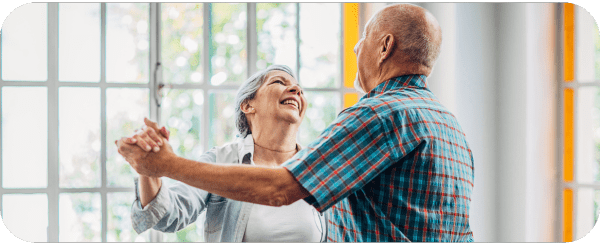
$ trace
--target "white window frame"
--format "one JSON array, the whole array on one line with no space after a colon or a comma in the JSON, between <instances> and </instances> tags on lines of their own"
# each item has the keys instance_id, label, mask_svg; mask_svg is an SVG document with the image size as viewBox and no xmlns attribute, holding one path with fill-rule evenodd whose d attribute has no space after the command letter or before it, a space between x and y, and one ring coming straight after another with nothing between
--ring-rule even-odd
<instances>
[{"instance_id":1,"label":"white window frame","mask_svg":"<svg viewBox=\"0 0 600 245\"><path fill-rule=\"evenodd\" d=\"M150 119L160 122L160 109L157 105L157 86L162 83L157 64L161 61L161 36L161 3L149 3L149 41L150 45L149 58L149 83L145 84L117 83L106 83L106 3L100 3L101 27L101 78L99 83L59 82L58 75L58 3L47 3L48 48L47 52L48 74L47 80L43 82L4 81L0 79L0 90L6 86L29 87L46 87L48 94L48 184L46 188L4 189L0 184L0 211L2 210L2 195L7 194L46 194L48 199L48 219L47 242L59 242L59 194L64 193L99 193L101 197L101 213L102 217L101 232L101 242L107 242L107 193L133 192L133 188L107 187L106 157L107 148L106 135L107 128L106 121L106 88L149 88ZM58 131L58 93L59 87L88 87L99 88L101 92L100 100L101 106L101 147L100 156L101 186L97 188L59 188ZM210 43L206 40L203 44L202 60L203 68L203 82L199 84L168 84L171 89L202 89L205 100L208 100L210 93L216 91L236 91L239 86L214 86L210 84L208 51ZM247 11L247 76L256 72L257 47L256 20L256 3L247 3ZM339 103L338 113L344 106L344 93L355 93L354 89L344 86L343 61L343 28L341 28L340 37L340 54L339 74L340 80L336 88L303 88L307 92L337 92ZM209 107L206 103L203 107L202 129L203 135L202 142L205 149L209 146ZM210 3L203 3L203 38L208 41L210 28ZM296 3L297 12L296 21L297 60L295 69L299 74L300 62L300 40L299 36L300 14L300 4ZM149 234L149 242L159 242L163 239L161 233L152 230ZM343 26L343 6L340 6L340 26ZM2 156L0 150L0 183L2 182ZM0 142L0 149L4 142ZM0 70L2 65L0 60Z\"/></svg>"}]
</instances>

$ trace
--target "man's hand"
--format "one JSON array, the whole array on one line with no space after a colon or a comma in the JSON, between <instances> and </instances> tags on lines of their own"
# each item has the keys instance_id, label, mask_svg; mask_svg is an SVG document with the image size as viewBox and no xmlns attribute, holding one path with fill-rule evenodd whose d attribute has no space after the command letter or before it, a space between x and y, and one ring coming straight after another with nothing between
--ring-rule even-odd
<instances>
[{"instance_id":1,"label":"man's hand","mask_svg":"<svg viewBox=\"0 0 600 245\"><path fill-rule=\"evenodd\" d=\"M170 168L170 159L172 159L176 156L168 142L167 138L159 136L163 146L163 150L156 152L146 151L136 145L132 145L129 143L130 138L124 137L114 143L118 146L118 151L132 167L137 172L141 175L152 177L162 177ZM145 118L145 124L147 125L147 129L151 129L158 132L162 131L166 131L166 129L159 129L157 124ZM167 136L168 138L168 131Z\"/></svg>"}]
</instances>

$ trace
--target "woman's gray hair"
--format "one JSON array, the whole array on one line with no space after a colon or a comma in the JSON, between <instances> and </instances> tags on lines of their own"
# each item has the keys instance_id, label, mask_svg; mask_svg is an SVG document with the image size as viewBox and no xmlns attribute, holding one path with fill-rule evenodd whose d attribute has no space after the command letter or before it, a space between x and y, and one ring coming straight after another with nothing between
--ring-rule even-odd
<instances>
[{"instance_id":1,"label":"woman's gray hair","mask_svg":"<svg viewBox=\"0 0 600 245\"><path fill-rule=\"evenodd\" d=\"M282 65L272 65L262 70L257 72L248 78L240 87L237 92L235 100L235 110L236 120L235 124L238 131L241 137L244 138L248 135L252 133L247 119L245 113L241 109L241 105L250 101L255 97L257 92L260 87L264 82L264 80L268 73L277 70L286 72L290 75L295 79L297 79L292 70L288 66Z\"/></svg>"}]
</instances>

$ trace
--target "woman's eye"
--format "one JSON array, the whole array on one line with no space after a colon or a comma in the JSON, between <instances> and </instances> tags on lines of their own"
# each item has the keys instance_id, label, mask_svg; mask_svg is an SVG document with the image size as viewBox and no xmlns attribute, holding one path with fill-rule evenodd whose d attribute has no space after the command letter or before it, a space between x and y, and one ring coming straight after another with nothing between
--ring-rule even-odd
<instances>
[{"instance_id":1,"label":"woman's eye","mask_svg":"<svg viewBox=\"0 0 600 245\"><path fill-rule=\"evenodd\" d=\"M278 80L273 83L279 83L283 85L285 85L282 81Z\"/></svg>"}]
</instances>

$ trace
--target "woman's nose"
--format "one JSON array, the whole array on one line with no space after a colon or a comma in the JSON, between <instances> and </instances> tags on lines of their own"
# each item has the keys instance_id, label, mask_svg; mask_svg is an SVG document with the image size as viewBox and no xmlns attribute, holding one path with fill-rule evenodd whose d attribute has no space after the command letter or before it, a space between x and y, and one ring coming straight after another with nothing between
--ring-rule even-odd
<instances>
[{"instance_id":1,"label":"woman's nose","mask_svg":"<svg viewBox=\"0 0 600 245\"><path fill-rule=\"evenodd\" d=\"M289 92L294 93L298 95L300 95L302 93L302 89L297 85L293 85L289 90Z\"/></svg>"}]
</instances>

